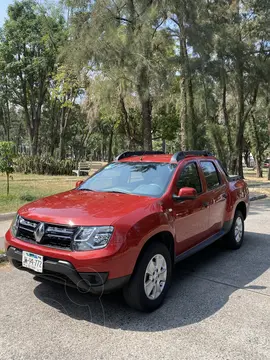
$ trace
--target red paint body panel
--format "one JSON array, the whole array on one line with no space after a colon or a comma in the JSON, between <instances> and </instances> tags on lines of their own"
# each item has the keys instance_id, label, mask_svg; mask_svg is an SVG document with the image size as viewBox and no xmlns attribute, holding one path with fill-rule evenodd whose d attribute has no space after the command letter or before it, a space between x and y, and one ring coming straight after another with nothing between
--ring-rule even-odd
<instances>
[{"instance_id":1,"label":"red paint body panel","mask_svg":"<svg viewBox=\"0 0 270 360\"><path fill-rule=\"evenodd\" d=\"M98 250L86 251L67 251L26 242L13 237L10 230L7 232L5 245L7 249L11 246L49 257L68 261L80 272L109 272L109 280L132 274L134 268L139 255L146 242L155 235L164 232L170 233L174 240L175 255L177 256L223 229L224 223L233 219L236 207L241 202L245 202L248 212L249 202L249 194L247 186L244 180L228 181L227 178L214 157L204 157L192 156L180 161L166 191L161 198L124 194L92 192L73 190L35 201L22 207L18 212L23 218L54 224L84 226L114 226L114 232L106 248ZM173 194L178 194L176 182L186 164L192 161L197 163L202 186L202 193L194 200L187 200L178 203L173 200ZM200 165L202 160L212 160L220 174L221 184L216 190L207 191L206 181ZM120 162L154 162L169 163L173 155L146 155L126 158Z\"/></svg>"},{"instance_id":2,"label":"red paint body panel","mask_svg":"<svg viewBox=\"0 0 270 360\"><path fill-rule=\"evenodd\" d=\"M113 225L118 219L139 209L143 209L157 200L150 197L125 194L89 192L85 191L72 190L66 192L47 197L26 205L18 211L19 215L26 218L56 224L71 225L90 226Z\"/></svg>"}]
</instances>

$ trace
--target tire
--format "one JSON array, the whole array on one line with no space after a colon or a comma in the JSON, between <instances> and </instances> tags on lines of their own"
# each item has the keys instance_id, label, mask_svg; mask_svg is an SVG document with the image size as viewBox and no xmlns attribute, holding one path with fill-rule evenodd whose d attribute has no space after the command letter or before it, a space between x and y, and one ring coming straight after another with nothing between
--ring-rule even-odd
<instances>
[{"instance_id":1,"label":"tire","mask_svg":"<svg viewBox=\"0 0 270 360\"><path fill-rule=\"evenodd\" d=\"M229 232L225 236L224 238L226 247L230 249L236 250L240 248L242 246L244 238L244 219L243 215L241 211L237 210L235 214L232 226Z\"/></svg>"},{"instance_id":2,"label":"tire","mask_svg":"<svg viewBox=\"0 0 270 360\"><path fill-rule=\"evenodd\" d=\"M137 264L130 280L123 290L123 294L126 302L129 306L140 311L149 312L153 311L159 307L163 302L171 284L172 274L172 260L168 248L163 244L159 242L153 242L143 252Z\"/></svg>"}]
</instances>

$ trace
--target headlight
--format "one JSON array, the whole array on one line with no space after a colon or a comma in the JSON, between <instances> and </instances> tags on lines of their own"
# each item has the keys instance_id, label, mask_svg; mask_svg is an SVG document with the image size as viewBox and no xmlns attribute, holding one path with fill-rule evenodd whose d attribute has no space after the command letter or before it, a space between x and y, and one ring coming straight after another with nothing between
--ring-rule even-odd
<instances>
[{"instance_id":1,"label":"headlight","mask_svg":"<svg viewBox=\"0 0 270 360\"><path fill-rule=\"evenodd\" d=\"M97 227L80 227L74 239L73 247L75 251L79 251L97 249L105 248L107 245L112 235L114 228L111 226L101 226Z\"/></svg>"},{"instance_id":2,"label":"headlight","mask_svg":"<svg viewBox=\"0 0 270 360\"><path fill-rule=\"evenodd\" d=\"M18 227L19 227L20 217L17 213L13 220L11 226L11 232L14 237L18 236L17 235Z\"/></svg>"}]
</instances>

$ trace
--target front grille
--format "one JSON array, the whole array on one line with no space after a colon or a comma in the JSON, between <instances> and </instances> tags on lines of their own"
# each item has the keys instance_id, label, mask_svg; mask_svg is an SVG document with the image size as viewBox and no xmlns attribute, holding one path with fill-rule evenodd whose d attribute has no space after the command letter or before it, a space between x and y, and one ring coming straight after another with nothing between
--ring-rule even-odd
<instances>
[{"instance_id":1,"label":"front grille","mask_svg":"<svg viewBox=\"0 0 270 360\"><path fill-rule=\"evenodd\" d=\"M61 225L57 225L44 223L44 234L40 242L37 242L35 236L35 232L38 228L41 223L36 221L30 220L20 217L18 229L16 237L21 240L29 242L38 245L56 248L68 250L72 250L72 241L75 234L78 228L76 227L70 227Z\"/></svg>"}]
</instances>

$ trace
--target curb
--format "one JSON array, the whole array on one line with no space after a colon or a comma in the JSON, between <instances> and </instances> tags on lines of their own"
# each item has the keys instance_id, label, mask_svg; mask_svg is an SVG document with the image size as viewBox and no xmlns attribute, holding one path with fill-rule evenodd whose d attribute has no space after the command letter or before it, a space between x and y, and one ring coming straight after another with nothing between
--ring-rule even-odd
<instances>
[{"instance_id":1,"label":"curb","mask_svg":"<svg viewBox=\"0 0 270 360\"><path fill-rule=\"evenodd\" d=\"M2 263L8 261L8 259L6 254L0 254L0 263Z\"/></svg>"},{"instance_id":2,"label":"curb","mask_svg":"<svg viewBox=\"0 0 270 360\"><path fill-rule=\"evenodd\" d=\"M8 213L0 214L0 221L11 220L15 217L16 213L17 212L10 212L12 213Z\"/></svg>"},{"instance_id":3,"label":"curb","mask_svg":"<svg viewBox=\"0 0 270 360\"><path fill-rule=\"evenodd\" d=\"M254 201L263 199L267 198L267 195L263 194L261 195L257 195L250 198L250 201Z\"/></svg>"}]
</instances>

